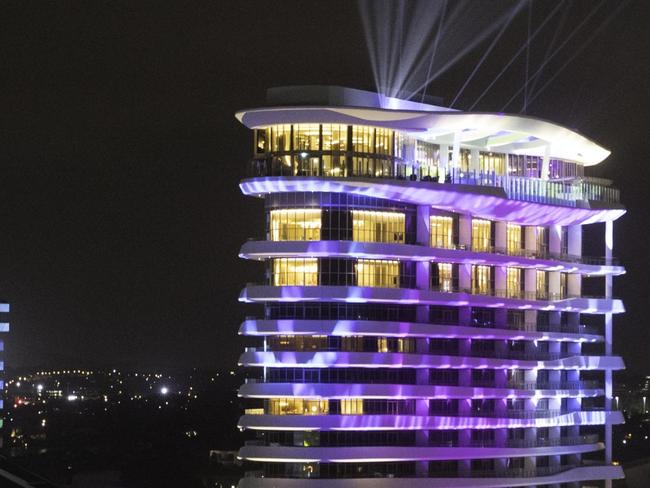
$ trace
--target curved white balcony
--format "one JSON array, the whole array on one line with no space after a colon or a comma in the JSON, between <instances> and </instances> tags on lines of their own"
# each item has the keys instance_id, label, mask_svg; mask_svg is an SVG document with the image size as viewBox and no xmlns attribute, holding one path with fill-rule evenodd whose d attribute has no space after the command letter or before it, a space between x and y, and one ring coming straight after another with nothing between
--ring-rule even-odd
<instances>
[{"instance_id":1,"label":"curved white balcony","mask_svg":"<svg viewBox=\"0 0 650 488\"><path fill-rule=\"evenodd\" d=\"M602 342L604 339L602 335L587 333L592 329L576 328L574 332L548 332L513 329L504 329L421 323L386 321L358 320L304 320L282 319L278 320L248 319L241 324L238 334L248 336L306 335L350 336L407 337L475 339L551 341L589 343Z\"/></svg>"},{"instance_id":2,"label":"curved white balcony","mask_svg":"<svg viewBox=\"0 0 650 488\"><path fill-rule=\"evenodd\" d=\"M556 473L548 474L549 470L543 469L511 473L507 472L482 473L469 477L401 478L359 478L337 479L302 479L247 477L239 481L238 488L397 488L448 488L452 486L456 488L494 488L540 486L545 485L607 479L623 479L624 475L621 466L603 465L574 467L566 469L560 468Z\"/></svg>"},{"instance_id":3,"label":"curved white balcony","mask_svg":"<svg viewBox=\"0 0 650 488\"><path fill-rule=\"evenodd\" d=\"M244 179L240 184L241 191L246 195L261 197L265 194L284 192L314 192L345 193L370 196L419 205L429 205L435 208L467 214L490 220L502 220L523 225L547 226L552 225L582 225L615 220L625 213L625 209L620 206L585 208L589 206L573 207L545 204L520 200L508 199L505 190L496 187L434 183L428 182L352 177L347 178L291 176L287 177L264 177Z\"/></svg>"},{"instance_id":4,"label":"curved white balcony","mask_svg":"<svg viewBox=\"0 0 650 488\"><path fill-rule=\"evenodd\" d=\"M490 459L504 457L518 457L549 456L587 453L601 450L605 447L601 441L587 444L567 445L536 447L473 447L467 446L455 447L387 446L322 447L264 446L244 446L239 450L238 458L245 460L261 462L299 462L303 463L320 462L388 462L448 460L469 459Z\"/></svg>"},{"instance_id":5,"label":"curved white balcony","mask_svg":"<svg viewBox=\"0 0 650 488\"><path fill-rule=\"evenodd\" d=\"M374 415L243 415L238 422L238 427L242 429L255 430L308 431L361 431L380 430L384 431L395 430L452 430L498 428L534 428L557 427L580 425L598 425L611 424L615 425L625 423L620 411L577 411L546 417L515 418L504 413L501 418L497 412L491 417L453 416Z\"/></svg>"},{"instance_id":6,"label":"curved white balcony","mask_svg":"<svg viewBox=\"0 0 650 488\"><path fill-rule=\"evenodd\" d=\"M533 300L464 293L465 292L453 293L405 288L389 288L346 286L274 286L249 284L240 294L239 301L248 303L265 302L310 302L383 303L462 306L502 308L576 312L596 314L615 313L623 313L625 310L620 299L590 298L569 298L555 301L545 300Z\"/></svg>"},{"instance_id":7,"label":"curved white balcony","mask_svg":"<svg viewBox=\"0 0 650 488\"><path fill-rule=\"evenodd\" d=\"M556 398L582 398L603 396L605 391L601 388L586 387L581 389L578 383L575 388L559 389L540 389L533 387L529 389L519 388L508 388L428 385L396 384L325 383L265 383L249 382L240 387L238 396L246 398L262 398L295 397L316 399L325 398L331 399L352 398L375 399L494 399Z\"/></svg>"},{"instance_id":8,"label":"curved white balcony","mask_svg":"<svg viewBox=\"0 0 650 488\"><path fill-rule=\"evenodd\" d=\"M246 259L261 260L273 258L307 257L314 258L394 259L416 261L426 261L480 265L511 266L549 271L558 271L595 276L613 275L617 276L625 273L625 269L621 266L589 264L523 256L517 256L501 253L479 252L461 249L434 248L422 245L344 241L248 241L241 248L239 256Z\"/></svg>"},{"instance_id":9,"label":"curved white balcony","mask_svg":"<svg viewBox=\"0 0 650 488\"><path fill-rule=\"evenodd\" d=\"M617 356L574 356L551 360L504 359L481 357L480 353L476 353L476 357L464 356L387 352L307 351L249 351L243 353L239 359L239 365L247 367L289 368L293 367L314 368L345 368L350 367L373 368L413 368L436 369L496 369L503 370L520 369L529 370L534 369L557 370L621 370L625 368L622 358Z\"/></svg>"}]
</instances>

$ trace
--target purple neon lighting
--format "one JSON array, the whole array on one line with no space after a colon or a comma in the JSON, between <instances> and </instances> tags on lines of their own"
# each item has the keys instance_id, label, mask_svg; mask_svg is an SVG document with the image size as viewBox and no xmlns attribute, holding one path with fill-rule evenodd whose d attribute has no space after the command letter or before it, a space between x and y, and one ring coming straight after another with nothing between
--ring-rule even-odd
<instances>
[{"instance_id":1,"label":"purple neon lighting","mask_svg":"<svg viewBox=\"0 0 650 488\"><path fill-rule=\"evenodd\" d=\"M537 389L526 389L455 386L390 384L305 383L246 383L239 388L238 396L245 398L273 398L296 397L315 399L325 398L330 399L353 398L376 399L504 399L565 398L584 398L602 396L604 392L603 388L585 389L555 389L551 390Z\"/></svg>"},{"instance_id":2,"label":"purple neon lighting","mask_svg":"<svg viewBox=\"0 0 650 488\"><path fill-rule=\"evenodd\" d=\"M345 286L283 286L249 285L240 294L239 301L251 303L260 302L311 302L380 303L388 303L434 305L467 306L518 309L567 311L596 314L613 313L623 313L625 310L621 301L617 299L593 298L572 298L555 301L518 299L461 293L449 293L426 290L399 288L384 288Z\"/></svg>"},{"instance_id":3,"label":"purple neon lighting","mask_svg":"<svg viewBox=\"0 0 650 488\"><path fill-rule=\"evenodd\" d=\"M262 351L249 351L240 356L239 365L249 367L268 367L272 368L285 367L326 368L362 367L371 368L383 367L390 368L462 369L522 369L533 370L537 369L554 370L603 370L607 369L618 370L624 369L623 360L617 356L573 356L561 359L547 361L491 358L437 355L431 354L353 352L331 351L322 352Z\"/></svg>"},{"instance_id":4,"label":"purple neon lighting","mask_svg":"<svg viewBox=\"0 0 650 488\"><path fill-rule=\"evenodd\" d=\"M434 447L408 446L319 447L259 446L246 446L241 448L238 456L243 459L254 460L259 460L263 459L270 462L289 462L288 459L306 462L383 462L476 459L487 459L501 457L521 457L559 455L584 453L602 450L605 446L599 442L589 444L563 445L548 447Z\"/></svg>"},{"instance_id":5,"label":"purple neon lighting","mask_svg":"<svg viewBox=\"0 0 650 488\"><path fill-rule=\"evenodd\" d=\"M239 335L254 336L297 335L314 335L347 336L356 335L382 337L420 337L443 338L523 340L569 342L601 342L605 339L601 335L578 333L524 331L512 329L496 329L490 328L403 322L360 320L302 320L283 319L279 320L247 320L242 323L239 330Z\"/></svg>"},{"instance_id":6,"label":"purple neon lighting","mask_svg":"<svg viewBox=\"0 0 650 488\"><path fill-rule=\"evenodd\" d=\"M496 253L478 252L468 250L433 248L425 246L406 244L356 242L352 241L249 241L242 246L239 256L246 259L263 259L289 257L308 257L312 258L333 257L341 257L361 259L394 259L415 261L469 264L488 264L486 265L532 268L549 271L575 272L592 276L600 276L608 274L619 275L626 273L622 266L610 266L563 262L525 257L510 256Z\"/></svg>"},{"instance_id":7,"label":"purple neon lighting","mask_svg":"<svg viewBox=\"0 0 650 488\"><path fill-rule=\"evenodd\" d=\"M617 411L608 412L602 411L577 411L546 418L519 418L497 417L435 416L392 415L243 415L237 424L241 428L255 430L330 431L422 430L447 430L513 428L532 428L561 427L575 425L602 425L607 422L611 424L624 424L623 415ZM505 400L500 401L505 406Z\"/></svg>"},{"instance_id":8,"label":"purple neon lighting","mask_svg":"<svg viewBox=\"0 0 650 488\"><path fill-rule=\"evenodd\" d=\"M322 177L268 177L242 180L240 187L244 195L259 195L282 192L307 192L350 193L421 205L429 205L435 208L469 214L485 219L500 220L526 225L546 226L555 225L581 225L616 220L626 212L622 209L592 209L577 207L565 207L508 199L503 191L492 188L392 180L378 182L360 178L350 178L342 179Z\"/></svg>"}]
</instances>

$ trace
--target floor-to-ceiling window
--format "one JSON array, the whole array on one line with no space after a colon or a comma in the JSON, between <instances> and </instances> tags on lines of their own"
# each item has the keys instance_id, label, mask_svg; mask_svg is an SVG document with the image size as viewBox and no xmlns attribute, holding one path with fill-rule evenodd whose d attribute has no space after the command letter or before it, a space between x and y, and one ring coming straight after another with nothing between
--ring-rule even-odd
<instances>
[{"instance_id":1,"label":"floor-to-ceiling window","mask_svg":"<svg viewBox=\"0 0 650 488\"><path fill-rule=\"evenodd\" d=\"M483 251L487 252L491 251L492 245L492 232L491 230L492 222L487 220L477 219L472 219L472 250L477 251Z\"/></svg>"},{"instance_id":2,"label":"floor-to-ceiling window","mask_svg":"<svg viewBox=\"0 0 650 488\"><path fill-rule=\"evenodd\" d=\"M318 286L318 260L314 258L300 259L302 258L277 258L273 260L273 286Z\"/></svg>"},{"instance_id":3,"label":"floor-to-ceiling window","mask_svg":"<svg viewBox=\"0 0 650 488\"><path fill-rule=\"evenodd\" d=\"M452 217L442 216L430 216L430 243L431 247L442 248L453 248L454 246L453 232L454 226L454 221Z\"/></svg>"},{"instance_id":4,"label":"floor-to-ceiling window","mask_svg":"<svg viewBox=\"0 0 650 488\"><path fill-rule=\"evenodd\" d=\"M521 295L522 286L523 282L523 270L520 268L512 268L508 267L506 273L506 296L510 298L519 298Z\"/></svg>"},{"instance_id":5,"label":"floor-to-ceiling window","mask_svg":"<svg viewBox=\"0 0 650 488\"><path fill-rule=\"evenodd\" d=\"M396 212L369 211L361 210L353 210L353 240L360 242L387 242L404 243L405 239L405 214Z\"/></svg>"},{"instance_id":6,"label":"floor-to-ceiling window","mask_svg":"<svg viewBox=\"0 0 650 488\"><path fill-rule=\"evenodd\" d=\"M281 210L270 210L270 237L272 241L305 241L320 240L321 222L321 209L281 209Z\"/></svg>"},{"instance_id":7,"label":"floor-to-ceiling window","mask_svg":"<svg viewBox=\"0 0 650 488\"><path fill-rule=\"evenodd\" d=\"M522 236L523 229L520 225L508 223L506 227L506 248L508 254L512 254L516 255L521 253L522 245L523 241Z\"/></svg>"},{"instance_id":8,"label":"floor-to-ceiling window","mask_svg":"<svg viewBox=\"0 0 650 488\"><path fill-rule=\"evenodd\" d=\"M390 260L371 260L361 259L355 264L357 281L357 286L377 287L398 288L400 283L399 276L399 262Z\"/></svg>"},{"instance_id":9,"label":"floor-to-ceiling window","mask_svg":"<svg viewBox=\"0 0 650 488\"><path fill-rule=\"evenodd\" d=\"M491 266L472 265L472 293L479 294L490 294L492 290L492 281Z\"/></svg>"}]
</instances>

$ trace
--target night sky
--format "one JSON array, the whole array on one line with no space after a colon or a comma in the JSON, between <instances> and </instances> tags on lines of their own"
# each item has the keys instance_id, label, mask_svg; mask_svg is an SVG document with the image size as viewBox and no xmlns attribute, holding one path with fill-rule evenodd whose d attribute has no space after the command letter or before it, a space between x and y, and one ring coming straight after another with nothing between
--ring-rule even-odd
<instances>
[{"instance_id":1,"label":"night sky","mask_svg":"<svg viewBox=\"0 0 650 488\"><path fill-rule=\"evenodd\" d=\"M237 186L251 153L251 133L232 116L236 110L261 104L267 87L294 84L333 84L373 90L374 82L355 1L128 2L4 2L0 8L0 150L2 190L0 201L0 296L11 303L11 333L6 336L6 367L75 366L139 368L234 367L243 343L235 334L242 318L254 310L236 303L239 291L247 281L261 280L262 266L237 259L238 248L247 238L263 236L262 203L242 196ZM615 280L615 294L624 300L629 313L615 319L615 352L623 355L630 370L650 374L648 320L649 268L650 172L647 146L650 126L650 2L632 2L582 51L531 106L527 112L575 128L614 152L589 174L615 179L629 212L615 226L615 253L627 267L627 275ZM459 101L457 108L469 107L526 39L526 15L517 18ZM429 87L428 93L451 100L487 47L482 45ZM524 81L524 64L518 61L475 109L497 112ZM619 3L610 0L542 74L541 87ZM564 36L596 5L595 1L570 2ZM531 51L531 67L538 66L554 31L552 27L537 39ZM541 21L552 2L534 2L533 25ZM520 100L508 109L518 113Z\"/></svg>"}]
</instances>

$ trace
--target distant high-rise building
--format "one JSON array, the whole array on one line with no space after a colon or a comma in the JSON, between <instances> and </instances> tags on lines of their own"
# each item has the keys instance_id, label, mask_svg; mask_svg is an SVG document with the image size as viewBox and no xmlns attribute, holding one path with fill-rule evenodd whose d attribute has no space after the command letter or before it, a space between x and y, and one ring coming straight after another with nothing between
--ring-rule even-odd
<instances>
[{"instance_id":1,"label":"distant high-rise building","mask_svg":"<svg viewBox=\"0 0 650 488\"><path fill-rule=\"evenodd\" d=\"M6 315L10 310L10 304L0 301L0 333L5 333L9 331L9 323L5 321L6 319ZM5 389L4 372L5 368L4 357L0 361L0 390L3 393L0 397L0 413L4 408L4 400L5 396L4 393ZM0 339L0 352L4 353L4 340ZM0 430L3 426L4 422L4 417L3 413L0 417ZM3 438L2 431L0 431L0 448L3 444Z\"/></svg>"},{"instance_id":2,"label":"distant high-rise building","mask_svg":"<svg viewBox=\"0 0 650 488\"><path fill-rule=\"evenodd\" d=\"M240 257L266 262L266 281L245 286L239 300L263 306L263 316L245 319L239 331L253 342L240 358L241 365L260 372L240 388L239 395L251 402L238 427L257 434L238 453L252 468L239 487L417 488L448 487L578 486L582 482L600 480L607 485L624 474L611 460L611 426L624 420L612 407L612 371L625 368L621 358L612 355L612 316L624 312L622 301L612 298L612 277L625 272L612 258L613 222L625 212L610 181L585 177L585 168L606 159L610 152L575 131L534 117L493 113L470 113L338 87L289 87L269 90L269 106L239 112L236 117L255 133L249 176L240 183L242 193L265 200L265 238L244 243ZM584 225L599 225L605 257L595 258L582 255ZM597 298L582 294L582 278L603 277L605 288ZM588 314L593 325L583 325Z\"/></svg>"}]
</instances>

